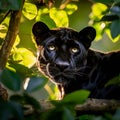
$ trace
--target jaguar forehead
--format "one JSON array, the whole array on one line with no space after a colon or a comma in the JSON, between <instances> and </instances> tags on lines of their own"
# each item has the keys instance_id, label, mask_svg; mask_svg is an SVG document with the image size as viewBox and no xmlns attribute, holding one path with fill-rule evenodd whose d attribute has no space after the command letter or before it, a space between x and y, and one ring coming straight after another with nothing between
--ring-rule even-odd
<instances>
[{"instance_id":1,"label":"jaguar forehead","mask_svg":"<svg viewBox=\"0 0 120 120\"><path fill-rule=\"evenodd\" d=\"M57 37L53 35L52 35L46 39L42 42L42 45L45 46L49 44L50 43L55 41Z\"/></svg>"},{"instance_id":2,"label":"jaguar forehead","mask_svg":"<svg viewBox=\"0 0 120 120\"><path fill-rule=\"evenodd\" d=\"M74 30L69 28L60 28L56 30L55 34L52 35L56 36L58 39L58 37L65 42L69 40L67 39L71 39L72 37L72 40L75 36L75 38L78 37L79 34L77 34L79 33Z\"/></svg>"}]
</instances>

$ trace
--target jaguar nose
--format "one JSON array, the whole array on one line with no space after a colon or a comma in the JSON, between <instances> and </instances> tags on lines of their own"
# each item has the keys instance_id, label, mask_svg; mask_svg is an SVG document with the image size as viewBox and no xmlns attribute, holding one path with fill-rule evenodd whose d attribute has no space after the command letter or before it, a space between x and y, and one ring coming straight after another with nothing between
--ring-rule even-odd
<instances>
[{"instance_id":1,"label":"jaguar nose","mask_svg":"<svg viewBox=\"0 0 120 120\"><path fill-rule=\"evenodd\" d=\"M62 71L68 68L69 67L69 63L67 62L66 62L62 61L64 62L60 61L56 63L56 66Z\"/></svg>"}]
</instances>

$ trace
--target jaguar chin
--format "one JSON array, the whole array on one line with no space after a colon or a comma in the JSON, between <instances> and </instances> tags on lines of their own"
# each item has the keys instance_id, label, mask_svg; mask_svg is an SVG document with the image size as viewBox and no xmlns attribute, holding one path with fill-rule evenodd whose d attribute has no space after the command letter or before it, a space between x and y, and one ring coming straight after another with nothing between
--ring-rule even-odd
<instances>
[{"instance_id":1,"label":"jaguar chin","mask_svg":"<svg viewBox=\"0 0 120 120\"><path fill-rule=\"evenodd\" d=\"M38 67L45 75L49 77L51 81L57 85L61 93L61 97L65 96L64 95L80 89L85 89L90 91L90 95L89 96L90 98L107 99L120 99L120 83L115 84L111 84L111 79L113 79L117 77L120 73L120 51L111 52L109 53L105 53L97 51L90 49L91 44L94 39L96 35L96 30L92 27L87 27L83 29L78 32L72 29L68 28L62 28L54 29L50 30L47 25L42 22L38 22L33 25L33 27L32 31L36 42L38 47Z\"/></svg>"}]
</instances>

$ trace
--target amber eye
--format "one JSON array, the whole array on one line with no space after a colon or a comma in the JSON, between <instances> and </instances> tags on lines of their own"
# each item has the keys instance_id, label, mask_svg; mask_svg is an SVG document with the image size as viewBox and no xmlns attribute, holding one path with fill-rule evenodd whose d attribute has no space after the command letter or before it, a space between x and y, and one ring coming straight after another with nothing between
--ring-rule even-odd
<instances>
[{"instance_id":1,"label":"amber eye","mask_svg":"<svg viewBox=\"0 0 120 120\"><path fill-rule=\"evenodd\" d=\"M56 50L56 46L52 45L49 45L48 48L51 52L52 51Z\"/></svg>"},{"instance_id":2,"label":"amber eye","mask_svg":"<svg viewBox=\"0 0 120 120\"><path fill-rule=\"evenodd\" d=\"M76 53L80 50L76 47L72 47L74 48L71 48L71 52L74 53Z\"/></svg>"}]
</instances>

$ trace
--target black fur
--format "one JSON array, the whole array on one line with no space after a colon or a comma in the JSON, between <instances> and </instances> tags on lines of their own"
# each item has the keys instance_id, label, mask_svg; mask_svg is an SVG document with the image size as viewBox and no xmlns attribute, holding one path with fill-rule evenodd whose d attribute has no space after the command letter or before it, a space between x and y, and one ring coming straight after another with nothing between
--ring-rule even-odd
<instances>
[{"instance_id":1,"label":"black fur","mask_svg":"<svg viewBox=\"0 0 120 120\"><path fill-rule=\"evenodd\" d=\"M39 54L38 57L38 61L39 67L44 74L46 75L56 84L63 87L65 94L67 94L76 90L82 89L86 89L91 91L91 93L89 97L94 98L103 99L120 99L120 85L118 84L107 84L109 81L119 75L120 71L120 51L107 53L103 53L89 49L90 46L96 35L96 33L95 29L91 27L87 27L82 30L79 32L77 32L69 28L60 28L52 30L49 29L45 24L41 22L36 22L38 23L35 23L32 30L35 37L36 42L38 46L38 50Z\"/></svg>"}]
</instances>

